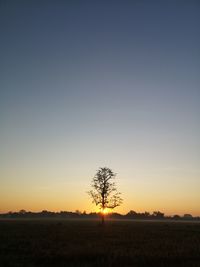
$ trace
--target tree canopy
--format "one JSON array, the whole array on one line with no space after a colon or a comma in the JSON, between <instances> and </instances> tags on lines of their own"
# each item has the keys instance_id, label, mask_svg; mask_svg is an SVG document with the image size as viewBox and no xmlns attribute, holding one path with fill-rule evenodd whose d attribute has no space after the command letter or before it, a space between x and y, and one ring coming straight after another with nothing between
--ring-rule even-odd
<instances>
[{"instance_id":1,"label":"tree canopy","mask_svg":"<svg viewBox=\"0 0 200 267\"><path fill-rule=\"evenodd\" d=\"M88 192L92 199L92 202L96 204L96 206L98 206L103 213L105 209L113 209L122 204L122 198L120 197L121 193L117 191L115 180L116 174L109 168L105 167L101 167L97 172L93 178L92 181L91 185L92 189Z\"/></svg>"}]
</instances>

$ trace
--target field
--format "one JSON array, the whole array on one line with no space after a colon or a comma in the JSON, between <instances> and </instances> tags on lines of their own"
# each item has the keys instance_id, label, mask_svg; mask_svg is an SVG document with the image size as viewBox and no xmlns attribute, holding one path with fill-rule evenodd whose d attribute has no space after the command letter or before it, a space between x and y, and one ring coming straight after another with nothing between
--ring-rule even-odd
<instances>
[{"instance_id":1,"label":"field","mask_svg":"<svg viewBox=\"0 0 200 267\"><path fill-rule=\"evenodd\" d=\"M88 221L52 220L0 220L0 266L5 267L13 267L22 266L26 267L33 266L64 266L68 267L89 266L134 266L163 267L180 266L195 267L200 266L200 223L168 222L107 221L104 228L96 221Z\"/></svg>"}]
</instances>

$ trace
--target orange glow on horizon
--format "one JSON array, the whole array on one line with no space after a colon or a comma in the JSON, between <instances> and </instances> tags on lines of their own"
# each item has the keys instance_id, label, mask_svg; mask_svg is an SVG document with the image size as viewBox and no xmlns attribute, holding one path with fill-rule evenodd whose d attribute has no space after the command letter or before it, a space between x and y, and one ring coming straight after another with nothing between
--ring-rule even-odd
<instances>
[{"instance_id":1,"label":"orange glow on horizon","mask_svg":"<svg viewBox=\"0 0 200 267\"><path fill-rule=\"evenodd\" d=\"M101 210L101 213L105 215L106 215L111 212L108 208L104 208L106 209Z\"/></svg>"}]
</instances>

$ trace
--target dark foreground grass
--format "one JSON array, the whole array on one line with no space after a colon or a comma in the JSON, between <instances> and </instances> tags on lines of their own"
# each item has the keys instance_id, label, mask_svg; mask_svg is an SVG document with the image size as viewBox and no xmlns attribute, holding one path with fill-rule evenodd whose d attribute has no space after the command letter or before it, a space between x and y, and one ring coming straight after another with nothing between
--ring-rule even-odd
<instances>
[{"instance_id":1,"label":"dark foreground grass","mask_svg":"<svg viewBox=\"0 0 200 267\"><path fill-rule=\"evenodd\" d=\"M38 220L9 220L0 222L0 266L5 267L13 267L22 266L26 267L33 266L64 266L68 267L87 266L130 266L167 267L176 266L181 267L185 266L190 267L200 267L200 223L194 223L153 222L115 221L108 221L103 229L97 221Z\"/></svg>"}]
</instances>

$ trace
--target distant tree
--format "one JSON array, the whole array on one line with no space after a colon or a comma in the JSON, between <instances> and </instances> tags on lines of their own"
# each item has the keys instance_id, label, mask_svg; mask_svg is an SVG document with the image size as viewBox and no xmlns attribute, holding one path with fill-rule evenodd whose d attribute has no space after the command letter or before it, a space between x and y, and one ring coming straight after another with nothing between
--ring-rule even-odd
<instances>
[{"instance_id":1,"label":"distant tree","mask_svg":"<svg viewBox=\"0 0 200 267\"><path fill-rule=\"evenodd\" d=\"M179 215L175 214L173 217L173 219L178 220L181 218Z\"/></svg>"},{"instance_id":2,"label":"distant tree","mask_svg":"<svg viewBox=\"0 0 200 267\"><path fill-rule=\"evenodd\" d=\"M91 184L92 190L88 192L91 198L92 198L92 202L96 204L100 209L101 211L102 225L104 224L104 220L105 214L106 209L113 209L118 206L122 203L122 199L120 196L121 193L117 192L116 185L114 180L116 175L113 172L110 168L104 167L103 168L99 168L99 169L93 179Z\"/></svg>"},{"instance_id":3,"label":"distant tree","mask_svg":"<svg viewBox=\"0 0 200 267\"><path fill-rule=\"evenodd\" d=\"M131 210L125 215L128 217L137 217L138 213L132 210Z\"/></svg>"},{"instance_id":4,"label":"distant tree","mask_svg":"<svg viewBox=\"0 0 200 267\"><path fill-rule=\"evenodd\" d=\"M160 218L164 218L164 213L163 213L159 211L154 211L153 214L154 217Z\"/></svg>"},{"instance_id":5,"label":"distant tree","mask_svg":"<svg viewBox=\"0 0 200 267\"><path fill-rule=\"evenodd\" d=\"M184 214L183 218L186 219L192 219L194 217L190 214Z\"/></svg>"},{"instance_id":6,"label":"distant tree","mask_svg":"<svg viewBox=\"0 0 200 267\"><path fill-rule=\"evenodd\" d=\"M81 211L79 211L78 208L75 212L76 214L80 216L81 215Z\"/></svg>"},{"instance_id":7,"label":"distant tree","mask_svg":"<svg viewBox=\"0 0 200 267\"><path fill-rule=\"evenodd\" d=\"M26 210L22 209L19 211L20 216L21 215L22 215L26 214Z\"/></svg>"}]
</instances>

